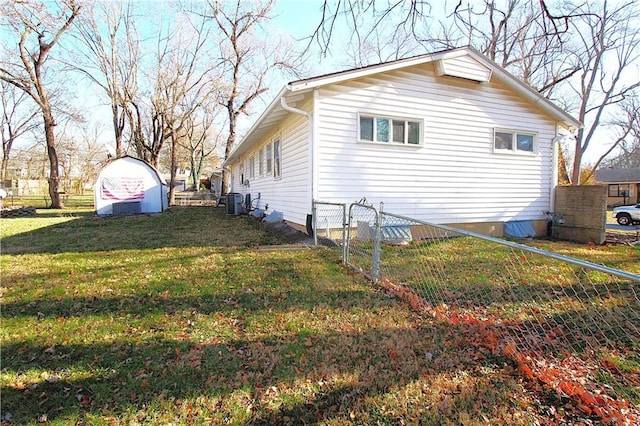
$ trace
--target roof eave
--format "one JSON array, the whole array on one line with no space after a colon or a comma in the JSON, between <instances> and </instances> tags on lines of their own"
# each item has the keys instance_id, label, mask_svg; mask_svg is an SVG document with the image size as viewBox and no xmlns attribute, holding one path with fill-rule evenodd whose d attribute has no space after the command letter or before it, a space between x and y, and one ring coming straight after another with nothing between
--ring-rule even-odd
<instances>
[{"instance_id":1,"label":"roof eave","mask_svg":"<svg viewBox=\"0 0 640 426\"><path fill-rule=\"evenodd\" d=\"M272 101L258 119L246 133L245 135L228 156L223 163L223 167L225 167L229 164L234 162L237 153L241 151L246 142L257 129L261 127L263 123L274 110L280 107L280 99L284 97L289 90L286 84Z\"/></svg>"}]
</instances>

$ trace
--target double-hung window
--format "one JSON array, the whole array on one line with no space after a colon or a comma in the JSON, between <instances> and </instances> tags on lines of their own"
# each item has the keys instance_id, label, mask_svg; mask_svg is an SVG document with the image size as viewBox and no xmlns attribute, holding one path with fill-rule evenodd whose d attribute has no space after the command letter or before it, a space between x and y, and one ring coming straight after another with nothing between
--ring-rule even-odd
<instances>
[{"instance_id":1,"label":"double-hung window","mask_svg":"<svg viewBox=\"0 0 640 426\"><path fill-rule=\"evenodd\" d=\"M255 155L253 154L249 157L248 164L248 175L249 179L254 179L255 177Z\"/></svg>"},{"instance_id":2,"label":"double-hung window","mask_svg":"<svg viewBox=\"0 0 640 426\"><path fill-rule=\"evenodd\" d=\"M537 149L537 136L535 133L522 131L502 129L494 129L494 152L513 153L535 153Z\"/></svg>"},{"instance_id":3,"label":"double-hung window","mask_svg":"<svg viewBox=\"0 0 640 426\"><path fill-rule=\"evenodd\" d=\"M402 119L377 116L359 115L359 130L358 137L359 141L386 143L409 145L420 145L422 142L422 121L413 119Z\"/></svg>"},{"instance_id":4,"label":"double-hung window","mask_svg":"<svg viewBox=\"0 0 640 426\"><path fill-rule=\"evenodd\" d=\"M273 174L274 178L279 178L281 175L281 144L280 139L275 139L273 143Z\"/></svg>"},{"instance_id":5,"label":"double-hung window","mask_svg":"<svg viewBox=\"0 0 640 426\"><path fill-rule=\"evenodd\" d=\"M259 176L264 176L265 172L265 156L264 147L259 148Z\"/></svg>"},{"instance_id":6,"label":"double-hung window","mask_svg":"<svg viewBox=\"0 0 640 426\"><path fill-rule=\"evenodd\" d=\"M271 142L266 145L266 173L268 174L272 173L273 155L273 143Z\"/></svg>"}]
</instances>

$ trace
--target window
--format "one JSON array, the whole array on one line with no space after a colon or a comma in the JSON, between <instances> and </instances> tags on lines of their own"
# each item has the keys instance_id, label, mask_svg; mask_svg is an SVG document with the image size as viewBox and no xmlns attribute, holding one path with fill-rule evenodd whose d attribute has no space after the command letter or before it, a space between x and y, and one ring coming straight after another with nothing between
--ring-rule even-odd
<instances>
[{"instance_id":1,"label":"window","mask_svg":"<svg viewBox=\"0 0 640 426\"><path fill-rule=\"evenodd\" d=\"M251 179L255 178L255 155L251 155L251 157L249 157L248 164L248 175L249 179Z\"/></svg>"},{"instance_id":2,"label":"window","mask_svg":"<svg viewBox=\"0 0 640 426\"><path fill-rule=\"evenodd\" d=\"M244 159L240 164L239 168L240 182L241 185L244 185L245 181L245 177L244 172L245 168L245 164Z\"/></svg>"},{"instance_id":3,"label":"window","mask_svg":"<svg viewBox=\"0 0 640 426\"><path fill-rule=\"evenodd\" d=\"M494 151L499 152L513 152L534 153L536 150L536 134L532 133L508 130L496 129L494 132Z\"/></svg>"},{"instance_id":4,"label":"window","mask_svg":"<svg viewBox=\"0 0 640 426\"><path fill-rule=\"evenodd\" d=\"M421 121L417 120L412 120L396 119L384 117L359 116L359 140L363 141L387 143L417 145L421 144Z\"/></svg>"},{"instance_id":5,"label":"window","mask_svg":"<svg viewBox=\"0 0 640 426\"><path fill-rule=\"evenodd\" d=\"M633 190L632 191L633 186L628 184L610 184L608 190L608 197L634 197Z\"/></svg>"},{"instance_id":6,"label":"window","mask_svg":"<svg viewBox=\"0 0 640 426\"><path fill-rule=\"evenodd\" d=\"M273 143L273 176L278 179L281 175L281 146L280 139L276 139Z\"/></svg>"},{"instance_id":7,"label":"window","mask_svg":"<svg viewBox=\"0 0 640 426\"><path fill-rule=\"evenodd\" d=\"M269 174L272 172L272 166L273 154L272 143L268 143L266 146L266 173Z\"/></svg>"},{"instance_id":8,"label":"window","mask_svg":"<svg viewBox=\"0 0 640 426\"><path fill-rule=\"evenodd\" d=\"M264 176L265 172L265 158L264 147L261 147L259 151L259 176Z\"/></svg>"}]
</instances>

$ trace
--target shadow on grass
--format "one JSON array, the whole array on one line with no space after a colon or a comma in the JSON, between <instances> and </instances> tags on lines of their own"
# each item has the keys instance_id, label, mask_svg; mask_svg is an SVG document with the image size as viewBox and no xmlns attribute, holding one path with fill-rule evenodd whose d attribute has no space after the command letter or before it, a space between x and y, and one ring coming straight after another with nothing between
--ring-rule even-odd
<instances>
[{"instance_id":1,"label":"shadow on grass","mask_svg":"<svg viewBox=\"0 0 640 426\"><path fill-rule=\"evenodd\" d=\"M33 421L34 416L45 414L49 421L80 418L90 413L94 416L120 416L151 407L189 398L204 398L216 410L208 415L230 415L236 410L251 412L247 424L311 424L334 418L348 419L355 414L392 422L399 420L385 412L384 395L421 380L426 383L416 391L417 404L425 410L424 416L436 422L458 417L463 412L472 418L479 418L483 413L491 418L494 414L492 407L511 407L518 404L511 398L517 382L507 373L484 377L483 369L507 370L512 373L509 367L495 367L504 360L471 356L462 336L469 330L447 328L447 330L395 328L373 328L360 332L306 333L302 344L300 335L261 338L254 340L238 339L217 343L198 343L153 337L134 343L115 342L84 345L66 344L49 347L32 341L3 347L3 352L11 355L3 367L7 371L42 369L58 372L89 371L83 379L69 380L52 375L22 387L2 385L2 410L10 413L19 424ZM429 389L429 381L459 374L467 374L466 381L448 388ZM431 360L424 355L433 350L436 354ZM447 337L448 345L443 347L442 335ZM445 397L449 400L444 406L441 402ZM228 402L236 406L224 408Z\"/></svg>"},{"instance_id":2,"label":"shadow on grass","mask_svg":"<svg viewBox=\"0 0 640 426\"><path fill-rule=\"evenodd\" d=\"M134 249L151 249L167 247L240 246L255 246L261 244L280 244L279 236L260 223L244 216L226 216L224 209L209 207L173 207L158 215L139 215L112 217L98 217L88 213L72 214L77 218L34 230L10 236L3 239L3 254L80 252ZM37 217L46 218L65 217L59 213L38 213Z\"/></svg>"},{"instance_id":3,"label":"shadow on grass","mask_svg":"<svg viewBox=\"0 0 640 426\"><path fill-rule=\"evenodd\" d=\"M345 323L345 330L332 329L330 316L323 328L291 328L281 319L291 315L305 322L317 320L318 314L372 312L378 316L397 303L382 294L370 294L364 286L361 291L311 288L283 293L277 289L186 297L162 297L160 293L106 298L64 298L3 305L3 315L8 320L31 321L43 341L34 338L3 345L3 376L47 371L29 379L2 382L2 411L11 413L18 423L26 423L42 413L50 420L67 420L88 415L119 418L156 407L159 411L175 409L175 401L198 400L211 415L231 419L237 409L251 414L245 419L247 424L312 424L331 419L355 419L365 415L367 423L398 423L398 406L428 423L463 422L465 416L501 423L513 423L514 418L502 418L511 410L521 409L522 400L513 399L513 394L521 391L515 364L476 343L480 325L471 323L451 324L418 319L406 324L380 326ZM48 341L47 329L56 329L84 317L84 334L105 321L121 326L96 342L89 336L86 343ZM256 333L251 320L261 316L273 316L268 335ZM589 314L584 312L565 313L565 321L583 323ZM550 330L557 326L557 317L539 321L540 330ZM216 330L218 322L228 323L232 330ZM71 372L80 372L77 379L64 378ZM521 325L513 320L507 327L517 328Z\"/></svg>"}]
</instances>

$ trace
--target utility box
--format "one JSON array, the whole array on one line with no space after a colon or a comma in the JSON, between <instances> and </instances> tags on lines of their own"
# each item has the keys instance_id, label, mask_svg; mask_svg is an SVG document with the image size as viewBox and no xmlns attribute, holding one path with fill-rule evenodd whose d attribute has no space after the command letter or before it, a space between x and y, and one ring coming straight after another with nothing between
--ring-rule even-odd
<instances>
[{"instance_id":1,"label":"utility box","mask_svg":"<svg viewBox=\"0 0 640 426\"><path fill-rule=\"evenodd\" d=\"M227 197L226 202L226 214L231 215L240 215L242 212L242 194L238 193L228 193L226 197Z\"/></svg>"}]
</instances>

